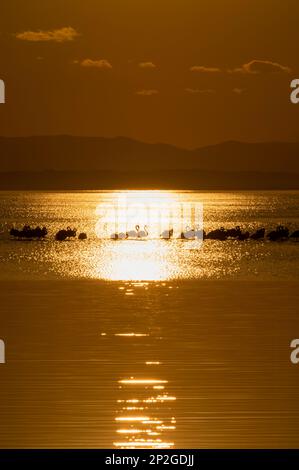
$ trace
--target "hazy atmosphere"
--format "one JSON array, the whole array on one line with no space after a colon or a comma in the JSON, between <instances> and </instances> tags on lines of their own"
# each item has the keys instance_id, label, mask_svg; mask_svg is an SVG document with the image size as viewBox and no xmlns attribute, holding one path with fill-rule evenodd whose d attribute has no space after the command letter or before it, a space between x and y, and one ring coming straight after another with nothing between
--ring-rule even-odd
<instances>
[{"instance_id":1,"label":"hazy atmosphere","mask_svg":"<svg viewBox=\"0 0 299 470\"><path fill-rule=\"evenodd\" d=\"M0 8L0 77L3 94L0 117L0 449L67 448L124 449L287 449L299 447L299 339L299 140L298 128L299 106L291 102L291 83L298 78L297 98L299 103L299 0L2 0Z\"/></svg>"},{"instance_id":2,"label":"hazy atmosphere","mask_svg":"<svg viewBox=\"0 0 299 470\"><path fill-rule=\"evenodd\" d=\"M7 105L0 108L0 123L1 135L14 136L25 135L64 134L107 137L124 136L147 142L163 142L190 148L231 140L250 141L298 141L297 125L299 109L289 101L290 81L299 74L299 66L297 53L299 5L297 0L226 0L100 0L64 0L51 0L35 1L11 0L1 4L0 25L0 45L1 53L0 76L6 83Z\"/></svg>"}]
</instances>

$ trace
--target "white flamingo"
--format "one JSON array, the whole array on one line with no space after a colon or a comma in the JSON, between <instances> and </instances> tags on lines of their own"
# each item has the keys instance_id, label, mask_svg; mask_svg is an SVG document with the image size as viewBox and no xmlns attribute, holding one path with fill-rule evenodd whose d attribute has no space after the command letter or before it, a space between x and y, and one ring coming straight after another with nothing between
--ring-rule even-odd
<instances>
[{"instance_id":1,"label":"white flamingo","mask_svg":"<svg viewBox=\"0 0 299 470\"><path fill-rule=\"evenodd\" d=\"M203 237L204 232L203 229L200 228L198 224L195 228L195 234L194 232L195 238L197 238L202 239Z\"/></svg>"},{"instance_id":2,"label":"white flamingo","mask_svg":"<svg viewBox=\"0 0 299 470\"><path fill-rule=\"evenodd\" d=\"M144 227L144 230L142 231L138 231L138 238L143 238L147 237L149 233L148 232L148 228L146 224Z\"/></svg>"},{"instance_id":3,"label":"white flamingo","mask_svg":"<svg viewBox=\"0 0 299 470\"><path fill-rule=\"evenodd\" d=\"M140 227L141 226L137 225L135 226L135 230L132 230L126 233L128 239L128 237L133 238L137 238L139 235Z\"/></svg>"},{"instance_id":4,"label":"white flamingo","mask_svg":"<svg viewBox=\"0 0 299 470\"><path fill-rule=\"evenodd\" d=\"M121 232L119 233L115 232L117 233L113 233L110 238L116 240L123 240L128 238L128 237L127 233Z\"/></svg>"},{"instance_id":5,"label":"white flamingo","mask_svg":"<svg viewBox=\"0 0 299 470\"><path fill-rule=\"evenodd\" d=\"M120 239L124 239L128 238L128 237L127 233L121 232L118 234L118 238Z\"/></svg>"},{"instance_id":6,"label":"white flamingo","mask_svg":"<svg viewBox=\"0 0 299 470\"><path fill-rule=\"evenodd\" d=\"M173 227L172 229L163 231L160 236L161 238L165 239L169 239L173 237L174 229L173 231Z\"/></svg>"},{"instance_id":7,"label":"white flamingo","mask_svg":"<svg viewBox=\"0 0 299 470\"><path fill-rule=\"evenodd\" d=\"M194 229L192 229L188 226L186 226L185 232L183 232L182 231L181 236L180 238L185 239L189 239L187 240L194 239L195 233Z\"/></svg>"}]
</instances>

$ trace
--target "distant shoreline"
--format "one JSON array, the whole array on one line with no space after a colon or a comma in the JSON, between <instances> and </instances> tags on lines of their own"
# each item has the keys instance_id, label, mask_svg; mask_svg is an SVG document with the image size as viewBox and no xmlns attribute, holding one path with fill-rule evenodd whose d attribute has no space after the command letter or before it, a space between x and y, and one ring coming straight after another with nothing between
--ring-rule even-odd
<instances>
[{"instance_id":1,"label":"distant shoreline","mask_svg":"<svg viewBox=\"0 0 299 470\"><path fill-rule=\"evenodd\" d=\"M0 190L23 190L28 189L51 190L146 189L201 190L282 190L299 189L299 142L281 142L251 143L230 141L191 150L179 148L168 144L149 144L124 137L106 138L96 137L52 136L13 137L0 137Z\"/></svg>"},{"instance_id":2,"label":"distant shoreline","mask_svg":"<svg viewBox=\"0 0 299 470\"><path fill-rule=\"evenodd\" d=\"M147 190L160 189L169 190L295 190L299 189L299 173L284 173L274 172L270 173L260 172L217 172L194 170L164 170L162 171L135 172L113 171L47 171L13 172L0 172L0 190L118 190Z\"/></svg>"}]
</instances>

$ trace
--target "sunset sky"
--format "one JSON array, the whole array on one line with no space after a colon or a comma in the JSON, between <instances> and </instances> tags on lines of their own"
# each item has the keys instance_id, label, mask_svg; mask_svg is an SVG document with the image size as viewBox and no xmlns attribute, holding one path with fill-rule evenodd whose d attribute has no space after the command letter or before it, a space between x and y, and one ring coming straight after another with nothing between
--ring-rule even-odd
<instances>
[{"instance_id":1,"label":"sunset sky","mask_svg":"<svg viewBox=\"0 0 299 470\"><path fill-rule=\"evenodd\" d=\"M0 106L0 135L12 136L44 134L62 134L102 136L126 136L148 142L164 142L186 147L196 147L228 140L257 141L298 141L298 127L299 107L290 103L290 83L293 78L299 78L298 44L299 40L299 0L42 0L5 0L0 3L0 77L6 83L6 104Z\"/></svg>"}]
</instances>

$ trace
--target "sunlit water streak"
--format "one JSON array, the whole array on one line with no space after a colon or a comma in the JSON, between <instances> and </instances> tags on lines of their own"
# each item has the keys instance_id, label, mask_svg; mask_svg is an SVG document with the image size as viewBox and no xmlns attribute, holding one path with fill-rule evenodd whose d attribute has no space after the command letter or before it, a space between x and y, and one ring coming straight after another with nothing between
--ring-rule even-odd
<instances>
[{"instance_id":1,"label":"sunlit water streak","mask_svg":"<svg viewBox=\"0 0 299 470\"><path fill-rule=\"evenodd\" d=\"M299 244L294 242L278 243L251 243L206 241L200 247L196 241L158 240L157 235L170 221L168 212L157 220L156 235L149 239L115 241L99 236L98 229L111 222L108 233L117 228L112 220L98 225L99 205L118 200L124 193L111 192L41 193L0 193L1 227L0 239L1 271L1 335L7 342L7 367L1 368L0 405L0 447L114 447L118 448L227 447L298 447L298 372L289 361L289 344L299 327L298 314ZM262 225L269 229L281 223L295 229L299 227L299 192L180 193L134 192L133 197L156 204L157 200L199 202L204 204L205 230L241 225L243 229L253 231ZM8 230L13 223L48 226L50 238L43 242L21 242L9 240ZM54 233L68 224L88 233L87 241L54 242ZM149 222L145 211L141 225ZM171 221L177 220L172 208ZM133 227L117 225L122 230Z\"/></svg>"},{"instance_id":2,"label":"sunlit water streak","mask_svg":"<svg viewBox=\"0 0 299 470\"><path fill-rule=\"evenodd\" d=\"M0 407L0 447L63 447L138 448L285 447L298 446L298 400L299 386L297 369L289 360L289 343L298 330L298 282L222 281L185 281L149 282L135 288L134 281L46 281L1 281L1 335L7 343L7 364L1 368ZM126 297L126 289L134 289L134 295Z\"/></svg>"},{"instance_id":3,"label":"sunlit water streak","mask_svg":"<svg viewBox=\"0 0 299 470\"><path fill-rule=\"evenodd\" d=\"M122 436L122 439L114 442L115 448L130 449L141 447L144 448L172 448L175 446L173 433L176 429L176 420L173 415L174 413L173 407L168 404L176 401L176 397L169 394L165 387L169 386L169 380L153 378L131 378L119 380L121 396L125 396L126 398L116 400L119 406L115 420L117 424L122 426L117 428L116 432ZM156 368L160 365L159 361L146 361L146 365L155 366L152 373L160 373ZM162 387L164 392L160 393L160 389L156 387ZM144 416L139 414L144 412ZM127 398L132 396L135 398Z\"/></svg>"},{"instance_id":4,"label":"sunlit water streak","mask_svg":"<svg viewBox=\"0 0 299 470\"><path fill-rule=\"evenodd\" d=\"M225 278L244 279L259 277L269 279L278 277L287 279L299 276L298 249L299 244L295 242L277 243L264 242L206 241L202 244L197 241L186 241L177 239L181 229L196 222L193 209L203 203L205 231L221 226L228 227L239 225L245 230L253 231L262 226L270 229L281 223L289 226L291 231L299 227L299 192L262 192L206 193L145 191L113 192L86 192L64 193L40 192L0 192L0 253L3 267L0 273L0 278L21 279L55 279L59 278L146 281L159 281L177 279L221 279ZM10 239L8 232L12 224L21 227L26 223L48 227L50 236L44 241L16 241ZM131 230L139 222L142 232L144 224L149 224L149 236L139 240L132 239L115 241L110 239L111 232ZM54 240L55 232L69 225L89 234L86 241L73 240L61 243ZM175 227L174 240L159 240L159 232ZM128 200L139 207L138 211L132 213ZM134 295L127 291L128 296Z\"/></svg>"}]
</instances>

